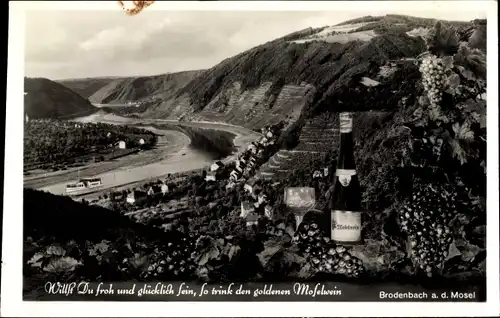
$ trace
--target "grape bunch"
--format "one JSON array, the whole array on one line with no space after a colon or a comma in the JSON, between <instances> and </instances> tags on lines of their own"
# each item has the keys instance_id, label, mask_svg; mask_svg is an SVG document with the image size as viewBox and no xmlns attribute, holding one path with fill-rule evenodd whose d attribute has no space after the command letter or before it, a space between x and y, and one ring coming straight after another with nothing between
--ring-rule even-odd
<instances>
[{"instance_id":1,"label":"grape bunch","mask_svg":"<svg viewBox=\"0 0 500 318\"><path fill-rule=\"evenodd\" d=\"M411 147L412 151L410 157L412 166L417 167L431 166L437 164L440 160L443 144L444 142L442 138L434 136L429 136L426 132L421 136L417 136L412 139L412 143Z\"/></svg>"},{"instance_id":2,"label":"grape bunch","mask_svg":"<svg viewBox=\"0 0 500 318\"><path fill-rule=\"evenodd\" d=\"M407 233L409 238L412 249L412 257L418 267L426 272L429 277L442 265L448 254L449 247L453 239L450 223L459 211L456 202L458 195L456 191L451 191L443 186L437 185L426 185L418 184L410 201L404 206L399 216L402 229Z\"/></svg>"},{"instance_id":3,"label":"grape bunch","mask_svg":"<svg viewBox=\"0 0 500 318\"><path fill-rule=\"evenodd\" d=\"M275 224L271 223L269 223L268 225L267 223L266 229L265 231L266 235L273 237L280 237L282 236L287 232L285 231L286 227L284 223Z\"/></svg>"},{"instance_id":4,"label":"grape bunch","mask_svg":"<svg viewBox=\"0 0 500 318\"><path fill-rule=\"evenodd\" d=\"M351 255L344 246L335 244L331 242L329 237L324 235L317 224L313 222L309 224L302 223L299 227L296 234L293 239L300 249L304 257L308 259L313 267L319 272L323 272L335 274L340 274L355 278L360 276L365 271L361 260Z\"/></svg>"},{"instance_id":5,"label":"grape bunch","mask_svg":"<svg viewBox=\"0 0 500 318\"><path fill-rule=\"evenodd\" d=\"M147 272L142 273L144 278L152 277L159 278L184 277L188 277L193 274L197 267L195 261L198 257L199 243L193 234L186 235L180 233L169 242L166 245L161 251L152 254L149 259L150 263Z\"/></svg>"},{"instance_id":6,"label":"grape bunch","mask_svg":"<svg viewBox=\"0 0 500 318\"><path fill-rule=\"evenodd\" d=\"M429 55L423 59L419 70L422 74L422 80L424 88L427 92L429 100L433 106L439 105L441 101L442 97L442 93L446 82L446 78L444 73L445 69L444 65L441 59L434 55Z\"/></svg>"}]
</instances>

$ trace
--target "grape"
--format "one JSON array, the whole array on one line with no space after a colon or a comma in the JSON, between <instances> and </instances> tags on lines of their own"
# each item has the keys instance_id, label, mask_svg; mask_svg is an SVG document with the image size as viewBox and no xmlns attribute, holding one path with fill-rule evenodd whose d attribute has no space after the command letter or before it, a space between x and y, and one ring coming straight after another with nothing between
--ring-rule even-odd
<instances>
[{"instance_id":1,"label":"grape","mask_svg":"<svg viewBox=\"0 0 500 318\"><path fill-rule=\"evenodd\" d=\"M401 228L408 234L409 242L412 248L412 257L418 267L425 271L428 276L432 276L433 272L442 265L447 256L449 247L453 239L450 228L450 222L455 216L457 212L457 208L456 199L458 195L457 191L449 189L441 185L430 185L416 184L413 197L405 204L400 212L399 217Z\"/></svg>"},{"instance_id":2,"label":"grape","mask_svg":"<svg viewBox=\"0 0 500 318\"><path fill-rule=\"evenodd\" d=\"M442 60L434 55L431 55L424 58L420 67L419 70L422 74L422 80L424 88L427 92L429 100L433 106L439 105L442 99L442 91L444 87L445 83L444 70L444 66Z\"/></svg>"},{"instance_id":3,"label":"grape","mask_svg":"<svg viewBox=\"0 0 500 318\"><path fill-rule=\"evenodd\" d=\"M325 235L321 231L316 223L304 224L304 223L299 226L298 232L294 237L294 243L298 245L303 254L317 272L322 272L336 274L340 274L355 278L360 276L364 270L362 261L350 254L344 246L335 244L331 241L329 237Z\"/></svg>"}]
</instances>

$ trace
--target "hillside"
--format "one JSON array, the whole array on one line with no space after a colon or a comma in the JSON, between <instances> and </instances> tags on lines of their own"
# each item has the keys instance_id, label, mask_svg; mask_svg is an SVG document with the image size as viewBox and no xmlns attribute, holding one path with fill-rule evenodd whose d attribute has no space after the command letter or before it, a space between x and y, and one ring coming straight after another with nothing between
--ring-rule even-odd
<instances>
[{"instance_id":1,"label":"hillside","mask_svg":"<svg viewBox=\"0 0 500 318\"><path fill-rule=\"evenodd\" d=\"M79 94L84 98L88 98L101 88L118 79L117 77L104 77L100 78L91 78L71 79L57 80L57 82L71 89Z\"/></svg>"},{"instance_id":2,"label":"hillside","mask_svg":"<svg viewBox=\"0 0 500 318\"><path fill-rule=\"evenodd\" d=\"M152 98L161 98L175 95L179 89L200 73L200 71L189 71L183 72L150 76L134 77L122 78L111 81L94 92L89 98L90 102L104 104L119 104L134 101L149 100Z\"/></svg>"},{"instance_id":3,"label":"hillside","mask_svg":"<svg viewBox=\"0 0 500 318\"><path fill-rule=\"evenodd\" d=\"M68 119L74 117L89 115L97 110L89 101L70 89L63 85L45 78L25 78L24 85L24 92L27 93L24 97L24 103L25 111L30 118L51 118Z\"/></svg>"},{"instance_id":4,"label":"hillside","mask_svg":"<svg viewBox=\"0 0 500 318\"><path fill-rule=\"evenodd\" d=\"M381 110L394 109L400 96L414 87L409 69L385 72L387 67L416 57L426 49L422 38L434 24L436 20L393 15L378 17L365 17L331 26L314 29L308 28L258 46L226 60L194 77L173 95L163 94L162 98L143 108L120 109L121 114L128 113L153 118L220 121L252 128L257 128L284 120L291 124L295 122L305 110L312 106L319 110L337 111L344 107L351 110ZM141 94L124 94L122 84L104 94L96 93L96 100L106 101L121 100L118 95L138 99ZM365 90L367 81L360 83L363 77L377 76L382 79L382 85L369 91L368 95L352 94L352 90ZM463 40L467 40L474 30L474 24L467 22L444 22L456 27ZM157 90L154 85L141 90ZM140 83L148 83L147 79L141 79ZM372 101L381 101L377 105ZM112 82L105 90L112 87Z\"/></svg>"}]
</instances>

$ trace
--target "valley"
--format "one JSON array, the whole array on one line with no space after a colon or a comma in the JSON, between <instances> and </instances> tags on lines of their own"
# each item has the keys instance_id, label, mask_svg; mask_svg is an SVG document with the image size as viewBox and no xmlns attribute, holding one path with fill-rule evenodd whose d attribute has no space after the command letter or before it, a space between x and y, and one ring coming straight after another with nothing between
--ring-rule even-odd
<instances>
[{"instance_id":1,"label":"valley","mask_svg":"<svg viewBox=\"0 0 500 318\"><path fill-rule=\"evenodd\" d=\"M147 129L158 137L155 147L114 160L90 164L86 167L25 178L25 233L25 274L36 278L77 275L81 279L161 281L191 280L212 282L241 281L346 281L349 285L392 282L433 286L441 284L476 286L485 283L486 248L485 237L486 154L485 101L476 98L486 92L486 55L478 40L470 37L485 26L486 21L454 22L395 15L364 17L329 27L301 30L257 46L220 62L209 69L149 76L52 82L69 90L79 91L78 107L66 109L63 103L52 105L59 120L62 112L77 123L102 123ZM326 221L339 157L339 112L353 113L353 154L360 183L364 243L353 247L331 242L330 220ZM291 187L309 188L314 204L297 228L292 208L285 201L285 191ZM102 178L104 186L73 199L63 195L65 184L81 176ZM40 259L52 262L55 245L62 255L71 250L74 265L55 273L46 274ZM32 99L29 114L49 114L34 112L39 106ZM436 62L422 64L425 56L436 56ZM436 35L442 26L446 39ZM40 205L45 205L48 212L38 213ZM54 225L61 220L66 226L62 229ZM432 221L432 231L423 226ZM94 227L90 234L82 226ZM443 54L442 47L451 47Z\"/></svg>"},{"instance_id":2,"label":"valley","mask_svg":"<svg viewBox=\"0 0 500 318\"><path fill-rule=\"evenodd\" d=\"M154 133L158 136L158 141L154 149L143 151L114 160L92 164L63 171L51 172L44 172L38 175L24 177L24 183L25 187L35 188L61 195L65 194L66 184L80 178L91 177L98 177L102 179L103 186L98 188L99 192L108 191L114 187L146 180L155 180L169 174L198 170L208 167L216 158L216 154L201 150L191 146L192 140L196 135L190 137L181 131L175 130L179 125L193 128L198 131L208 129L230 133L234 136L229 140L236 148L235 154L227 156L223 160L230 160L249 143L258 139L259 134L241 127L210 123L199 123L193 122L180 124L176 121L136 120L102 113L75 119L76 122L87 122L128 125L145 129ZM162 129L150 125L161 127L167 123L172 126ZM95 196L94 190L89 195Z\"/></svg>"}]
</instances>

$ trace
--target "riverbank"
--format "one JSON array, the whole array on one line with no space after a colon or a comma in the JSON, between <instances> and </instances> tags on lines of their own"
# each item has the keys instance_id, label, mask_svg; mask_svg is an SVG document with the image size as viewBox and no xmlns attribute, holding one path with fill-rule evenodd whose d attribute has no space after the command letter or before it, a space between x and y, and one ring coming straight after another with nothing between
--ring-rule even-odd
<instances>
[{"instance_id":1,"label":"riverbank","mask_svg":"<svg viewBox=\"0 0 500 318\"><path fill-rule=\"evenodd\" d=\"M158 143L154 149L127 156L113 161L96 163L82 167L35 176L25 178L24 187L39 189L56 194L65 194L65 187L67 183L81 177L101 177L104 186L91 193L99 193L119 186L135 184L142 181L160 178L168 174L178 173L202 169L207 167L215 160L229 161L252 141L256 141L260 135L252 131L227 125L206 123L181 123L147 120L135 120L101 112L76 120L80 122L99 122L140 127L151 131L158 135Z\"/></svg>"}]
</instances>

